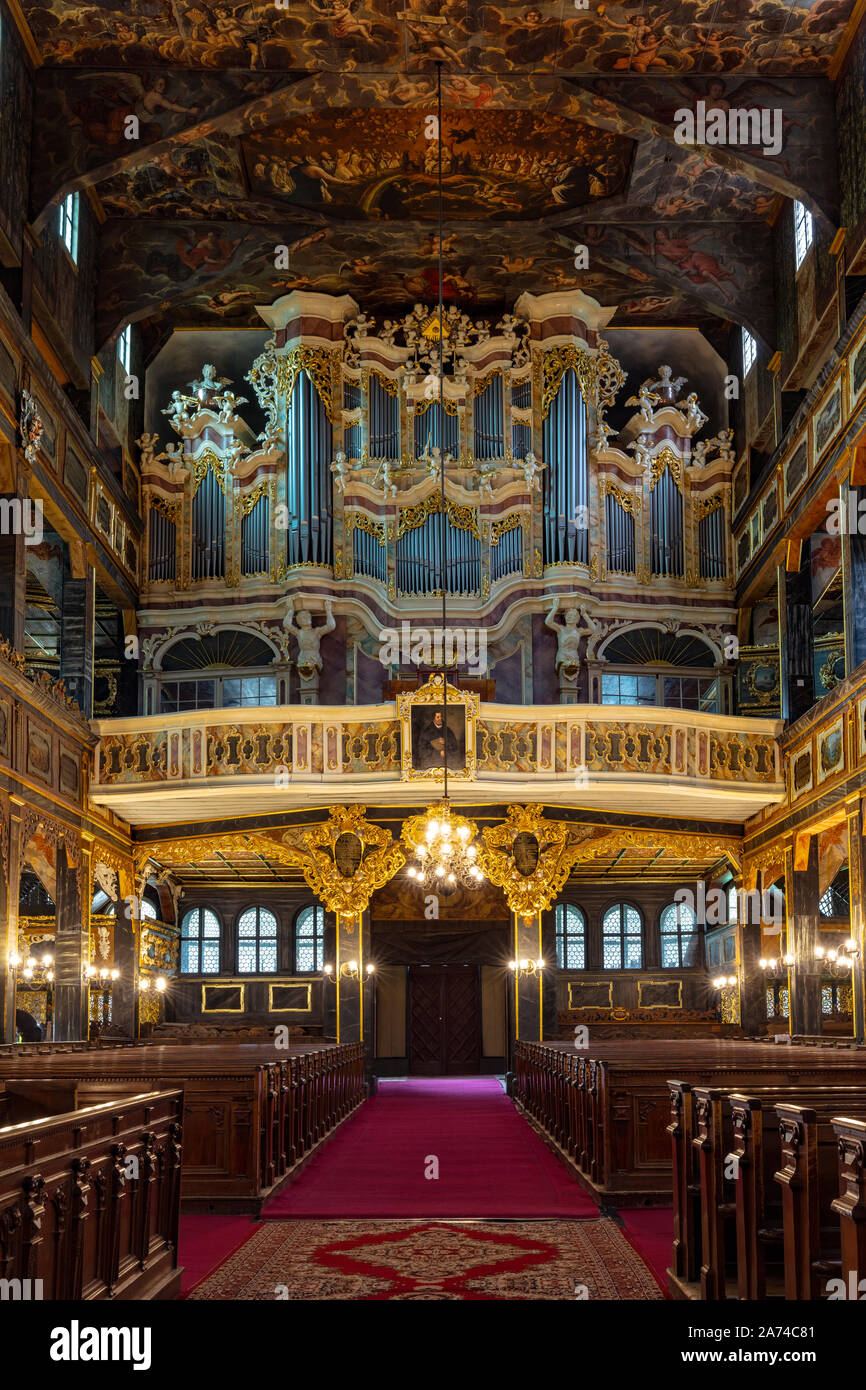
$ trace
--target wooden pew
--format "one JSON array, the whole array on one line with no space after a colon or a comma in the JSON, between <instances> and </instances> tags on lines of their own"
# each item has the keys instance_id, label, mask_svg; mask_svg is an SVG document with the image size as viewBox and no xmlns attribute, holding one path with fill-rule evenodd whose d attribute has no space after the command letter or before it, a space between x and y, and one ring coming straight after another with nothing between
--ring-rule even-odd
<instances>
[{"instance_id":1,"label":"wooden pew","mask_svg":"<svg viewBox=\"0 0 866 1390\"><path fill-rule=\"evenodd\" d=\"M170 1090L143 1094L0 1129L0 1278L21 1282L16 1294L55 1300L145 1299L177 1297L181 1273L177 1263L181 1160L182 1090Z\"/></svg>"},{"instance_id":2,"label":"wooden pew","mask_svg":"<svg viewBox=\"0 0 866 1390\"><path fill-rule=\"evenodd\" d=\"M365 1099L364 1044L324 1045L294 1045L287 1050L271 1045L206 1042L198 1045L155 1045L115 1051L103 1049L17 1059L0 1058L0 1087L6 1081L42 1083L46 1078L75 1084L78 1105L150 1088L184 1084L185 1157L182 1192L184 1210L260 1211L263 1204L339 1123Z\"/></svg>"},{"instance_id":3,"label":"wooden pew","mask_svg":"<svg viewBox=\"0 0 866 1390\"><path fill-rule=\"evenodd\" d=\"M831 1203L832 1210L840 1217L841 1274L847 1295L856 1294L858 1301L866 1295L866 1195L866 1119L852 1119L847 1117L833 1119L833 1127L837 1142L839 1193Z\"/></svg>"},{"instance_id":4,"label":"wooden pew","mask_svg":"<svg viewBox=\"0 0 866 1390\"><path fill-rule=\"evenodd\" d=\"M515 1049L515 1073L512 1094L516 1103L574 1165L585 1187L604 1205L669 1205L672 1189L669 1078L682 1077L693 1086L718 1086L725 1090L747 1091L770 1084L793 1085L806 1079L842 1085L855 1085L863 1082L862 1054L844 1049L782 1048L770 1043L728 1039L644 1041L638 1050L632 1040L595 1043L577 1052L571 1043L518 1042Z\"/></svg>"}]
</instances>

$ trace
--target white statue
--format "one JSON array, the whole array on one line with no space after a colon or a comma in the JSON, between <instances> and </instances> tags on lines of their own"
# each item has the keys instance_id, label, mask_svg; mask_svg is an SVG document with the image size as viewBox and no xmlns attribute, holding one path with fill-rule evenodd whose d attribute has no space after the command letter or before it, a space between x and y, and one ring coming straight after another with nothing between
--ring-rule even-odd
<instances>
[{"instance_id":1,"label":"white statue","mask_svg":"<svg viewBox=\"0 0 866 1390\"><path fill-rule=\"evenodd\" d=\"M600 636L603 627L597 621L589 618L582 607L570 608L565 612L563 621L555 621L560 601L558 595L545 620L545 625L558 635L558 647L555 665L557 669L564 667L572 669L579 667L579 648L581 638L585 636L589 639ZM578 623L579 618L583 620L582 626Z\"/></svg>"},{"instance_id":2,"label":"white statue","mask_svg":"<svg viewBox=\"0 0 866 1390\"><path fill-rule=\"evenodd\" d=\"M148 470L155 464L155 450L159 443L159 436L154 433L143 433L135 442L140 448L140 466L142 470Z\"/></svg>"},{"instance_id":3,"label":"white statue","mask_svg":"<svg viewBox=\"0 0 866 1390\"><path fill-rule=\"evenodd\" d=\"M241 462L250 452L244 444L239 440L233 440L225 452L225 461L227 469L232 476L236 476Z\"/></svg>"},{"instance_id":4,"label":"white statue","mask_svg":"<svg viewBox=\"0 0 866 1390\"><path fill-rule=\"evenodd\" d=\"M311 674L315 670L322 670L322 661L320 651L320 644L322 637L334 630L336 625L333 615L331 599L325 599L326 623L317 629L312 626L312 613L307 610L300 611L297 616L297 626L293 623L294 611L291 601L283 620L282 627L295 638L298 648L296 665L301 672Z\"/></svg>"},{"instance_id":5,"label":"white statue","mask_svg":"<svg viewBox=\"0 0 866 1390\"><path fill-rule=\"evenodd\" d=\"M199 402L193 397L184 396L180 391L174 390L171 396L169 405L160 412L169 417L172 427L179 430L181 425L189 423L197 414L199 407Z\"/></svg>"},{"instance_id":6,"label":"white statue","mask_svg":"<svg viewBox=\"0 0 866 1390\"><path fill-rule=\"evenodd\" d=\"M686 416L686 423L692 433L696 433L709 418L699 407L697 394L692 392L685 399L677 402L677 408L684 411Z\"/></svg>"},{"instance_id":7,"label":"white statue","mask_svg":"<svg viewBox=\"0 0 866 1390\"><path fill-rule=\"evenodd\" d=\"M546 465L539 462L533 452L529 451L522 462L522 466L527 487L530 491L538 491L540 487L540 475Z\"/></svg>"},{"instance_id":8,"label":"white statue","mask_svg":"<svg viewBox=\"0 0 866 1390\"><path fill-rule=\"evenodd\" d=\"M339 493L343 494L346 485L348 468L347 463L347 459L344 451L338 450L330 467L331 471L334 476L334 486Z\"/></svg>"},{"instance_id":9,"label":"white statue","mask_svg":"<svg viewBox=\"0 0 866 1390\"><path fill-rule=\"evenodd\" d=\"M220 387L230 385L231 378L221 378L216 375L216 370L213 364L204 364L202 368L202 375L200 379L192 381L188 385L193 394L202 399L219 391Z\"/></svg>"},{"instance_id":10,"label":"white statue","mask_svg":"<svg viewBox=\"0 0 866 1390\"><path fill-rule=\"evenodd\" d=\"M171 442L166 445L164 452L157 456L157 461L163 463L167 469L171 479L175 479L181 471L185 469L185 462L181 446Z\"/></svg>"},{"instance_id":11,"label":"white statue","mask_svg":"<svg viewBox=\"0 0 866 1390\"><path fill-rule=\"evenodd\" d=\"M221 423L228 423L236 415L238 406L248 403L247 398L236 396L232 391L228 390L215 398L212 404L218 406L218 417Z\"/></svg>"},{"instance_id":12,"label":"white statue","mask_svg":"<svg viewBox=\"0 0 866 1390\"><path fill-rule=\"evenodd\" d=\"M699 467L704 467L710 457L719 458L728 463L734 463L733 438L733 429L721 430L718 435L712 439L700 441L693 446L691 453L692 462Z\"/></svg>"},{"instance_id":13,"label":"white statue","mask_svg":"<svg viewBox=\"0 0 866 1390\"><path fill-rule=\"evenodd\" d=\"M657 380L648 379L643 385L652 391L657 391L667 400L673 400L677 394L687 382L687 378L681 377L672 380L672 368L667 365L660 365L658 369L659 376Z\"/></svg>"},{"instance_id":14,"label":"white statue","mask_svg":"<svg viewBox=\"0 0 866 1390\"><path fill-rule=\"evenodd\" d=\"M632 396L624 403L628 406L638 406L641 419L648 424L652 424L654 420L654 407L660 402L660 398L645 382L639 389L637 396Z\"/></svg>"}]
</instances>

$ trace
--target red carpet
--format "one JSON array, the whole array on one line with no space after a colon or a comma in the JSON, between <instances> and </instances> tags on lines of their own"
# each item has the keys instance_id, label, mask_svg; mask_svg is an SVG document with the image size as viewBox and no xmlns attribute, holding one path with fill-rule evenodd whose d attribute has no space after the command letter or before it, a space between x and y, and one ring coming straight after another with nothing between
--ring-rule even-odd
<instances>
[{"instance_id":1,"label":"red carpet","mask_svg":"<svg viewBox=\"0 0 866 1390\"><path fill-rule=\"evenodd\" d=\"M194 1300L320 1301L325 1300L400 1301L462 1301L589 1300L661 1300L661 1294L645 1265L612 1220L602 1219L571 1221L350 1221L338 1222L302 1221L268 1222L256 1228L253 1236L189 1295Z\"/></svg>"},{"instance_id":2,"label":"red carpet","mask_svg":"<svg viewBox=\"0 0 866 1390\"><path fill-rule=\"evenodd\" d=\"M217 1215L193 1213L181 1215L178 1248L178 1263L183 1269L181 1288L182 1297L208 1276L241 1247L260 1226L250 1215Z\"/></svg>"},{"instance_id":3,"label":"red carpet","mask_svg":"<svg viewBox=\"0 0 866 1390\"><path fill-rule=\"evenodd\" d=\"M626 1237L650 1268L662 1291L668 1295L667 1268L671 1265L673 1233L673 1209L620 1209L619 1214Z\"/></svg>"},{"instance_id":4,"label":"red carpet","mask_svg":"<svg viewBox=\"0 0 866 1390\"><path fill-rule=\"evenodd\" d=\"M380 1083L379 1092L344 1125L289 1185L270 1202L263 1213L264 1219L396 1217L596 1217L598 1209L565 1167L518 1114L495 1078L418 1078ZM424 1177L432 1159L438 1160L438 1178Z\"/></svg>"}]
</instances>

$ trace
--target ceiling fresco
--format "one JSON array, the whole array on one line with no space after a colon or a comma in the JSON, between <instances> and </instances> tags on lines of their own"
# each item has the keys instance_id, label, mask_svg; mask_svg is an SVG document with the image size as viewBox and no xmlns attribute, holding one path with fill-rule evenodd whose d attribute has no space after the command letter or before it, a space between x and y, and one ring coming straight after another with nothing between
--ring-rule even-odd
<instances>
[{"instance_id":1,"label":"ceiling fresco","mask_svg":"<svg viewBox=\"0 0 866 1390\"><path fill-rule=\"evenodd\" d=\"M855 0L814 0L809 5L783 0L681 0L677 3L601 4L595 9L578 10L570 0L536 4L479 4L469 0L295 0L285 7L230 0L217 4L163 0L127 0L124 4L57 0L35 5L24 0L22 11L42 61L55 65L146 67L156 65L226 69L425 69L438 61L473 72L548 71L632 73L821 72L837 48Z\"/></svg>"},{"instance_id":2,"label":"ceiling fresco","mask_svg":"<svg viewBox=\"0 0 866 1390\"><path fill-rule=\"evenodd\" d=\"M830 65L844 43L855 0L690 0L672 5L598 3L584 12L569 0L535 6L444 0L291 0L289 6L137 0L22 4L31 54L38 60L30 205L34 227L44 228L67 191L88 189L100 216L98 329L100 347L132 320L156 343L175 327L257 326L256 306L296 288L350 294L372 313L437 298L436 143L425 138L425 120L435 109L435 63L442 63L444 223L442 291L446 300L490 310L510 308L522 290L540 293L577 286L617 310L614 323L697 325L714 332L739 322L769 344L775 321L769 264L771 224L785 199L797 198L830 227L839 225ZM780 113L779 147L682 145L674 137L679 114L701 103L721 109ZM588 252L588 266L575 266L579 247Z\"/></svg>"}]
</instances>

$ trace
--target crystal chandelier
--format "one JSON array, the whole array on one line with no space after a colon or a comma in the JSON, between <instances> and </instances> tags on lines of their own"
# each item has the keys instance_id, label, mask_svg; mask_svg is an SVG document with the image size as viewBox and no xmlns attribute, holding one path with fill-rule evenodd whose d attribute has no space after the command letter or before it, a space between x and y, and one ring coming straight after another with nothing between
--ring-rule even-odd
<instances>
[{"instance_id":1,"label":"crystal chandelier","mask_svg":"<svg viewBox=\"0 0 866 1390\"><path fill-rule=\"evenodd\" d=\"M477 835L477 827L469 819L452 813L449 801L445 799L428 807L423 815L417 816L405 823L403 835L414 855L415 862L409 865L407 875L427 891L457 886L476 887L483 881L484 876L477 862L477 849L474 841Z\"/></svg>"}]
</instances>

